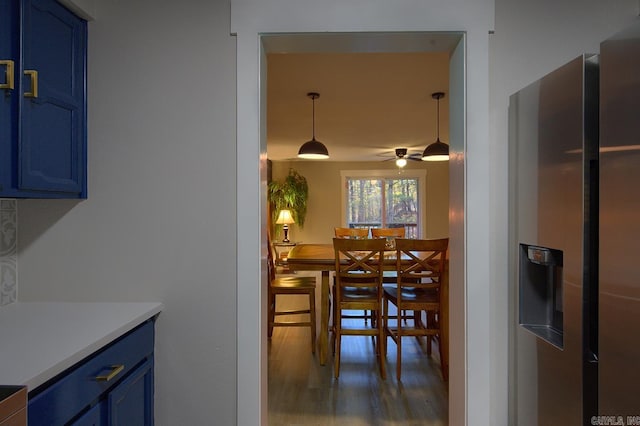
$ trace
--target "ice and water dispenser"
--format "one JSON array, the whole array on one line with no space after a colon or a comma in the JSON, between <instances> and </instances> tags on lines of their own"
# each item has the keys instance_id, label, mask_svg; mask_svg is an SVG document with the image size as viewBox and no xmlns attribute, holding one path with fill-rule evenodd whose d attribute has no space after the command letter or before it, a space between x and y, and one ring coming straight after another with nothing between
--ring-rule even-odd
<instances>
[{"instance_id":1,"label":"ice and water dispenser","mask_svg":"<svg viewBox=\"0 0 640 426\"><path fill-rule=\"evenodd\" d=\"M521 326L553 345L561 349L563 348L563 255L562 251L545 247L525 244L520 244L519 257L519 321Z\"/></svg>"}]
</instances>

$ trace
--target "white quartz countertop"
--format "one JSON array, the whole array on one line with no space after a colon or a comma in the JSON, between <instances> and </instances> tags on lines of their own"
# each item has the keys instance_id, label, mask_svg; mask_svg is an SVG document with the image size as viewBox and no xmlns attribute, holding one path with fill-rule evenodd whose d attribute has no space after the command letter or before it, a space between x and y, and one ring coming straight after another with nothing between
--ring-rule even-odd
<instances>
[{"instance_id":1,"label":"white quartz countertop","mask_svg":"<svg viewBox=\"0 0 640 426\"><path fill-rule=\"evenodd\" d=\"M26 385L30 391L57 375L102 347L160 312L163 307L161 303L143 303L133 302L117 303L25 302L18 302L0 307L0 385Z\"/></svg>"}]
</instances>

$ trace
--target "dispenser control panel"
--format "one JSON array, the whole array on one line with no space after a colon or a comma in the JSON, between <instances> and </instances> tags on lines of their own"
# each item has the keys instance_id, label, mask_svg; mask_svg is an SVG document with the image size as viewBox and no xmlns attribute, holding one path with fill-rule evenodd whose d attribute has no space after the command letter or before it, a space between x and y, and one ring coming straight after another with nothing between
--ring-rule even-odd
<instances>
[{"instance_id":1,"label":"dispenser control panel","mask_svg":"<svg viewBox=\"0 0 640 426\"><path fill-rule=\"evenodd\" d=\"M542 265L548 265L551 260L551 253L549 249L540 247L532 246L528 246L528 258L531 262Z\"/></svg>"}]
</instances>

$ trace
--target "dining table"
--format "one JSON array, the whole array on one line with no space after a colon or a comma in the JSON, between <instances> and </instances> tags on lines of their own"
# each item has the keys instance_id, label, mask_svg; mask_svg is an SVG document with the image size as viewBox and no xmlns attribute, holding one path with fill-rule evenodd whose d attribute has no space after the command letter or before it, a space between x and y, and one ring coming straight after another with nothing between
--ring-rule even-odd
<instances>
[{"instance_id":1,"label":"dining table","mask_svg":"<svg viewBox=\"0 0 640 426\"><path fill-rule=\"evenodd\" d=\"M289 251L287 259L287 266L290 271L321 271L321 307L320 332L318 338L319 363L324 366L327 360L328 352L330 313L330 273L335 270L335 252L332 244L298 244ZM449 359L449 336L448 332L449 326L449 285L448 260L442 275L441 292L441 310L439 319L441 328L440 345L442 345L442 352L444 368L448 373ZM383 265L383 270L396 270L396 250L385 250Z\"/></svg>"}]
</instances>

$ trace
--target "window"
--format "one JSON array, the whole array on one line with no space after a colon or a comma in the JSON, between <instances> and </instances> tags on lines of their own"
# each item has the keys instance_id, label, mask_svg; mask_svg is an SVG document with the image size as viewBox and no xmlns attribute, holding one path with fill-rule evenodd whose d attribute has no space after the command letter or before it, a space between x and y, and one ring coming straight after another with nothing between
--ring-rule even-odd
<instances>
[{"instance_id":1,"label":"window","mask_svg":"<svg viewBox=\"0 0 640 426\"><path fill-rule=\"evenodd\" d=\"M404 227L406 238L421 238L422 220L425 209L423 191L426 172L422 171L413 172L405 170L400 174L396 171L388 171L342 171L343 191L343 218L344 226L351 227Z\"/></svg>"}]
</instances>

